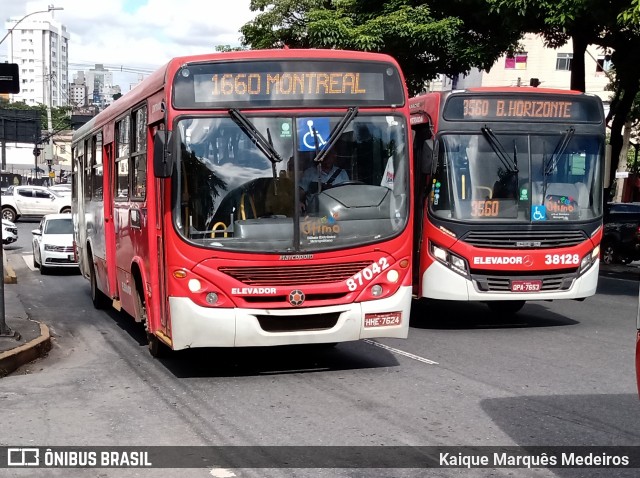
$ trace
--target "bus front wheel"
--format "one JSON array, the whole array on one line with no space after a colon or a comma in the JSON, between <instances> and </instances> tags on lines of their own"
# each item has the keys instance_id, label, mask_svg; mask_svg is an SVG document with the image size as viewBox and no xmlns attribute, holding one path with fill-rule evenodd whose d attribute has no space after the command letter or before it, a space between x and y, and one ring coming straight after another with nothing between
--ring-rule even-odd
<instances>
[{"instance_id":1,"label":"bus front wheel","mask_svg":"<svg viewBox=\"0 0 640 478\"><path fill-rule=\"evenodd\" d=\"M521 300L515 300L513 301L493 301L487 302L489 309L493 312L499 315L512 315L520 311L525 304L525 301Z\"/></svg>"},{"instance_id":2,"label":"bus front wheel","mask_svg":"<svg viewBox=\"0 0 640 478\"><path fill-rule=\"evenodd\" d=\"M148 317L145 298L143 296L141 280L136 280L136 295L137 319L143 323L146 330L148 345L148 349L151 355L155 358L162 358L170 355L171 349L165 344L154 334L149 331Z\"/></svg>"}]
</instances>

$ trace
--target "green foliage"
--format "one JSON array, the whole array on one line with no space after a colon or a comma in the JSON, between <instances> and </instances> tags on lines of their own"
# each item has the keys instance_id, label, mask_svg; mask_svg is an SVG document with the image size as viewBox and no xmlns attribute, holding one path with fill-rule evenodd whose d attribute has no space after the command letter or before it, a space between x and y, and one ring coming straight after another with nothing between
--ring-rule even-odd
<instances>
[{"instance_id":1,"label":"green foliage","mask_svg":"<svg viewBox=\"0 0 640 478\"><path fill-rule=\"evenodd\" d=\"M630 5L628 9L622 11L618 16L618 22L623 26L628 26L628 27L636 30L640 29L640 0L632 0Z\"/></svg>"},{"instance_id":2,"label":"green foliage","mask_svg":"<svg viewBox=\"0 0 640 478\"><path fill-rule=\"evenodd\" d=\"M487 0L434 0L429 2L410 0L329 0L325 1L297 0L252 0L250 9L260 12L253 20L242 27L243 44L257 49L290 47L303 48L345 49L388 53L398 60L406 77L410 90L415 93L422 89L424 82L442 74L453 76L468 72L474 67L487 71L504 52L514 50L521 35L520 18L506 18L498 12L490 11Z\"/></svg>"},{"instance_id":3,"label":"green foliage","mask_svg":"<svg viewBox=\"0 0 640 478\"><path fill-rule=\"evenodd\" d=\"M219 45L215 46L215 51L218 52L224 52L241 51L247 49L243 47L233 47L227 44L228 45Z\"/></svg>"}]
</instances>

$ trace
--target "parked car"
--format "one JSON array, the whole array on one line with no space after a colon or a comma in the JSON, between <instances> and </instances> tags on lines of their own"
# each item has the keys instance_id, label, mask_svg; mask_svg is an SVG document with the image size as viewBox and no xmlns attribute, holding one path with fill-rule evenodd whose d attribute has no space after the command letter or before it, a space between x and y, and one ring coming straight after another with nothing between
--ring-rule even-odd
<instances>
[{"instance_id":1,"label":"parked car","mask_svg":"<svg viewBox=\"0 0 640 478\"><path fill-rule=\"evenodd\" d=\"M59 184L56 184L51 186L50 185L48 189L62 196L70 196L72 192L72 185L68 183L63 183Z\"/></svg>"},{"instance_id":2,"label":"parked car","mask_svg":"<svg viewBox=\"0 0 640 478\"><path fill-rule=\"evenodd\" d=\"M2 243L5 245L10 244L17 241L18 237L18 231L16 225L12 222L2 218Z\"/></svg>"},{"instance_id":3,"label":"parked car","mask_svg":"<svg viewBox=\"0 0 640 478\"><path fill-rule=\"evenodd\" d=\"M27 215L42 216L47 214L71 212L71 196L62 196L42 186L28 185L21 186L10 186L2 197L2 218L14 222L22 216Z\"/></svg>"},{"instance_id":4,"label":"parked car","mask_svg":"<svg viewBox=\"0 0 640 478\"><path fill-rule=\"evenodd\" d=\"M41 273L44 275L49 268L66 267L77 267L78 264L74 250L72 215L66 214L50 214L43 217L37 229L32 231L33 264L35 268L40 268Z\"/></svg>"},{"instance_id":5,"label":"parked car","mask_svg":"<svg viewBox=\"0 0 640 478\"><path fill-rule=\"evenodd\" d=\"M625 264L636 260L640 260L640 203L608 203L605 208L603 220L604 225L603 238L601 248L601 260L606 264L620 263Z\"/></svg>"}]
</instances>

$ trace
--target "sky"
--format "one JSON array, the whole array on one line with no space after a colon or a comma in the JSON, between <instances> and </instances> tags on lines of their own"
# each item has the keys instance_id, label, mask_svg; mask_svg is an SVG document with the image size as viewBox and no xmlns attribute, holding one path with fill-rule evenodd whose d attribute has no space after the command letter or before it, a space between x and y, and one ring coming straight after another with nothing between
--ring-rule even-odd
<instances>
[{"instance_id":1,"label":"sky","mask_svg":"<svg viewBox=\"0 0 640 478\"><path fill-rule=\"evenodd\" d=\"M116 73L116 70L150 72L163 65L172 57L210 52L218 45L240 46L240 27L256 15L249 8L250 0L108 0L99 2L83 0L54 0L42 1L20 0L0 0L0 39L7 33L7 19L18 20L29 13L46 10L49 4L64 10L52 12L55 19L65 25L70 36L69 47L69 75L70 81L77 70L89 70L96 64L101 64L114 72L114 83L121 86L123 92L129 91L129 82L135 83L137 77L136 73ZM7 46L10 42L8 37L0 47L0 62L9 61ZM39 13L23 20L38 19Z\"/></svg>"}]
</instances>

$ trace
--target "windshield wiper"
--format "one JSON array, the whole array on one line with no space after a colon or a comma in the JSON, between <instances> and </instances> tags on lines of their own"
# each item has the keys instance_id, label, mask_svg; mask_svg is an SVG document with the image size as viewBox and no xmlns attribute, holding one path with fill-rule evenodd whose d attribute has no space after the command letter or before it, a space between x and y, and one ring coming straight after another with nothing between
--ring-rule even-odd
<instances>
[{"instance_id":1,"label":"windshield wiper","mask_svg":"<svg viewBox=\"0 0 640 478\"><path fill-rule=\"evenodd\" d=\"M344 117L338 122L338 123L331 132L327 141L325 149L319 150L317 131L313 127L312 131L314 136L315 143L316 155L313 159L314 162L321 163L324 159L330 150L337 142L340 136L345 130L358 113L358 107L350 107Z\"/></svg>"},{"instance_id":2,"label":"windshield wiper","mask_svg":"<svg viewBox=\"0 0 640 478\"><path fill-rule=\"evenodd\" d=\"M545 176L550 175L553 171L558 163L559 157L563 154L567 147L575 131L575 127L570 127L564 134L560 141L558 143L549 161L545 163L545 167L544 172Z\"/></svg>"},{"instance_id":3,"label":"windshield wiper","mask_svg":"<svg viewBox=\"0 0 640 478\"><path fill-rule=\"evenodd\" d=\"M517 174L519 171L517 165L517 159L515 147L515 142L514 145L514 157L512 160L501 143L490 128L485 126L480 129L501 162L508 172Z\"/></svg>"},{"instance_id":4,"label":"windshield wiper","mask_svg":"<svg viewBox=\"0 0 640 478\"><path fill-rule=\"evenodd\" d=\"M233 120L242 130L262 153L270 160L272 167L272 172L274 180L277 179L276 164L283 161L283 159L274 147L269 128L267 128L267 133L268 139L253 125L246 116L242 114L239 110L233 108L229 110L229 114ZM277 187L275 183L273 187Z\"/></svg>"},{"instance_id":5,"label":"windshield wiper","mask_svg":"<svg viewBox=\"0 0 640 478\"><path fill-rule=\"evenodd\" d=\"M548 178L553 172L556 167L560 157L564 152L569 144L571 139L575 132L575 127L570 127L564 134L556 146L551 156L547 162L546 155L543 161L543 189L542 200L544 205L544 199L546 195L547 186L548 182Z\"/></svg>"}]
</instances>

